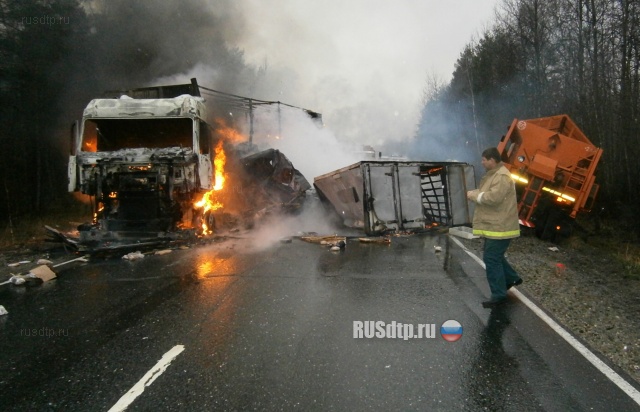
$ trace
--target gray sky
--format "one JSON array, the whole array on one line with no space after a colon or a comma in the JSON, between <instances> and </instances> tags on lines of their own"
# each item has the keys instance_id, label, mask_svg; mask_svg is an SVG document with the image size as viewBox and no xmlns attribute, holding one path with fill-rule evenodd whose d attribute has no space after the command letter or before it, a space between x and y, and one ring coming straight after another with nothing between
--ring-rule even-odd
<instances>
[{"instance_id":1,"label":"gray sky","mask_svg":"<svg viewBox=\"0 0 640 412\"><path fill-rule=\"evenodd\" d=\"M230 44L244 50L246 60L253 65L266 65L268 73L278 73L268 90L276 95L254 97L287 102L323 113L325 123L339 139L376 145L385 140L395 140L413 136L421 104L422 92L428 74L437 74L444 82L450 79L456 60L467 43L478 36L493 18L496 0L326 0L317 2L296 0L244 0L232 3L236 12L245 22L244 29L228 40Z\"/></svg>"}]
</instances>

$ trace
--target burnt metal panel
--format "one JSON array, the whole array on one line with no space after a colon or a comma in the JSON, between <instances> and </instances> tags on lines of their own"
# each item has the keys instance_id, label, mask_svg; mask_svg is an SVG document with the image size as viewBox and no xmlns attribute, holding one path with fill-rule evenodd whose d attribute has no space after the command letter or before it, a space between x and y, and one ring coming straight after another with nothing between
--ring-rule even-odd
<instances>
[{"instance_id":1,"label":"burnt metal panel","mask_svg":"<svg viewBox=\"0 0 640 412\"><path fill-rule=\"evenodd\" d=\"M187 94L192 96L201 97L199 86L196 79L192 78L190 83L186 84L155 86L149 87L128 89L105 91L103 96L106 98L119 98L122 94L137 99L147 99L172 98Z\"/></svg>"},{"instance_id":2,"label":"burnt metal panel","mask_svg":"<svg viewBox=\"0 0 640 412\"><path fill-rule=\"evenodd\" d=\"M466 197L466 191L475 188L475 180L473 166L457 162L411 162L389 161L363 161L315 178L314 185L320 196L328 202L342 219L346 226L364 229L367 234L377 234L387 231L420 231L429 229L435 226L451 226L471 224L472 206Z\"/></svg>"}]
</instances>

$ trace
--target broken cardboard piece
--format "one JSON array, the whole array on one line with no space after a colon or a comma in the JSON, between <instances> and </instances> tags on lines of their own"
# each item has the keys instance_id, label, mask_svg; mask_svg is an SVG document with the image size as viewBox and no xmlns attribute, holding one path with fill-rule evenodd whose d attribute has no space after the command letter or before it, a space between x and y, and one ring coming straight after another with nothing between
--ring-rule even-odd
<instances>
[{"instance_id":1,"label":"broken cardboard piece","mask_svg":"<svg viewBox=\"0 0 640 412\"><path fill-rule=\"evenodd\" d=\"M36 277L40 279L44 282L46 282L56 278L56 274L46 265L42 265L28 271Z\"/></svg>"}]
</instances>

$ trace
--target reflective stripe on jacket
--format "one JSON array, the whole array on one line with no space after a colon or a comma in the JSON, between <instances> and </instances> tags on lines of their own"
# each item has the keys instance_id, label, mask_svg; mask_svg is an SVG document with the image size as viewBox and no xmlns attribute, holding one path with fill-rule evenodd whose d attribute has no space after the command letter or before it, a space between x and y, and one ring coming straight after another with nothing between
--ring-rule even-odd
<instances>
[{"instance_id":1,"label":"reflective stripe on jacket","mask_svg":"<svg viewBox=\"0 0 640 412\"><path fill-rule=\"evenodd\" d=\"M515 188L515 184L508 170L504 165L501 164L497 167L488 171L481 180L479 187L479 194L475 209L473 220L473 233L487 238L498 239L503 239L514 238L520 236L519 220L517 209L517 200Z\"/></svg>"}]
</instances>

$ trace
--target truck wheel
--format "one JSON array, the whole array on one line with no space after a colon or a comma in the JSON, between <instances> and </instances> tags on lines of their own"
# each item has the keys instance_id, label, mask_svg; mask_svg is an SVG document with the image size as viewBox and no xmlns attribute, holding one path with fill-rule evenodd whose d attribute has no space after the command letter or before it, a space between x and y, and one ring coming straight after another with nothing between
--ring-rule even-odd
<instances>
[{"instance_id":1,"label":"truck wheel","mask_svg":"<svg viewBox=\"0 0 640 412\"><path fill-rule=\"evenodd\" d=\"M203 220L206 224L209 230L210 231L215 233L216 229L216 222L215 217L211 210L209 211L203 215Z\"/></svg>"},{"instance_id":2,"label":"truck wheel","mask_svg":"<svg viewBox=\"0 0 640 412\"><path fill-rule=\"evenodd\" d=\"M560 211L553 210L549 212L545 220L544 224L541 225L540 231L535 232L541 240L548 240L557 243L571 236L573 220Z\"/></svg>"}]
</instances>

